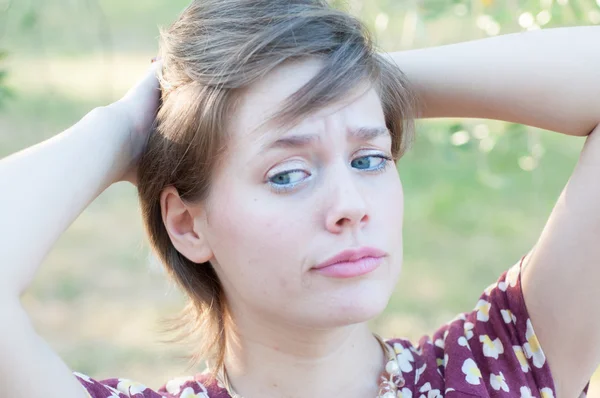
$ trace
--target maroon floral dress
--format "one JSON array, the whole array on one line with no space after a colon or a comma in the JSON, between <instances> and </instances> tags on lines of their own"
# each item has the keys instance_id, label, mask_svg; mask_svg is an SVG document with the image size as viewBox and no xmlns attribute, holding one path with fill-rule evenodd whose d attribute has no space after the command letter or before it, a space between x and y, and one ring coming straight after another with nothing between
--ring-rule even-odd
<instances>
[{"instance_id":1,"label":"maroon floral dress","mask_svg":"<svg viewBox=\"0 0 600 398\"><path fill-rule=\"evenodd\" d=\"M525 304L521 284L522 260L502 274L497 281L486 288L472 311L458 314L455 318L442 326L431 336L424 335L415 347L409 340L396 338L387 340L395 349L406 383L398 396L403 398L470 397L511 397L524 398L531 397L554 398L556 394L553 378L544 353L537 338ZM80 373L73 372L90 397L97 398L226 398L230 397L219 382L212 379L205 373L170 380L157 390L152 390L141 384L127 379L115 378L98 381ZM589 382L579 396L586 397Z\"/></svg>"}]
</instances>

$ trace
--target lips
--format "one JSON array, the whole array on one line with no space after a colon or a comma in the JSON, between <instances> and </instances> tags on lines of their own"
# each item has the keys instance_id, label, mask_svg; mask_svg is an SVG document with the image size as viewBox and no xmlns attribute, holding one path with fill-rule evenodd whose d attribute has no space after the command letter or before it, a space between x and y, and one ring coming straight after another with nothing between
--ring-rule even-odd
<instances>
[{"instance_id":1,"label":"lips","mask_svg":"<svg viewBox=\"0 0 600 398\"><path fill-rule=\"evenodd\" d=\"M355 262L361 259L366 258L380 258L385 256L386 252L376 248L370 247L363 247L355 249L348 249L341 252L337 254L325 261L312 268L317 269L321 269L326 267L331 266L337 263L348 263Z\"/></svg>"},{"instance_id":2,"label":"lips","mask_svg":"<svg viewBox=\"0 0 600 398\"><path fill-rule=\"evenodd\" d=\"M358 277L368 274L378 268L383 263L383 257L387 255L384 251L370 247L361 247L363 248L345 250L312 268L314 272L326 277L340 279L346 279Z\"/></svg>"}]
</instances>

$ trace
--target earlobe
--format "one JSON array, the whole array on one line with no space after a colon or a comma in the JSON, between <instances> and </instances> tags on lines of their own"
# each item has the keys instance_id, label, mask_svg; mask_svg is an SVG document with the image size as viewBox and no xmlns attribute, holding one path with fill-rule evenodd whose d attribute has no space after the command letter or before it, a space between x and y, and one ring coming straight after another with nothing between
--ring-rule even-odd
<instances>
[{"instance_id":1,"label":"earlobe","mask_svg":"<svg viewBox=\"0 0 600 398\"><path fill-rule=\"evenodd\" d=\"M186 258L195 263L203 263L208 261L214 256L206 238L205 223L196 216L198 212L195 208L191 208L182 201L177 191L174 187L171 186L164 189L161 195L160 200L162 219L170 239L174 247Z\"/></svg>"}]
</instances>

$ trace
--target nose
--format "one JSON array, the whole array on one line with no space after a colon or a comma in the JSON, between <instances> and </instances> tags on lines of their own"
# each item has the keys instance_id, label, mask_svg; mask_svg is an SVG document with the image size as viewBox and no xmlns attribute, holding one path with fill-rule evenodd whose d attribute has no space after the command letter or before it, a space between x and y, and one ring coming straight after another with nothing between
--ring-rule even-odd
<instances>
[{"instance_id":1,"label":"nose","mask_svg":"<svg viewBox=\"0 0 600 398\"><path fill-rule=\"evenodd\" d=\"M367 193L358 180L359 176L354 175L353 172L346 167L339 167L344 169L332 175L328 183L327 196L328 206L326 218L326 227L328 231L338 234L343 232L346 229L359 229L365 225L369 219L365 197Z\"/></svg>"}]
</instances>

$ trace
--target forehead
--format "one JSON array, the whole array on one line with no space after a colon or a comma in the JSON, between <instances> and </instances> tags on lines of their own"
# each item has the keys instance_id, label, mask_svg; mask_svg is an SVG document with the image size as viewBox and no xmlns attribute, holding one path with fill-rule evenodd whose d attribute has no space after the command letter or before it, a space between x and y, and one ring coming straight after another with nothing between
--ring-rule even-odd
<instances>
[{"instance_id":1,"label":"forehead","mask_svg":"<svg viewBox=\"0 0 600 398\"><path fill-rule=\"evenodd\" d=\"M240 144L247 144L252 143L263 144L270 139L274 139L286 132L280 131L274 131L271 126L262 123L279 110L284 101L316 75L322 66L322 61L316 58L308 58L301 60L284 63L268 73L265 77L248 87L241 95L237 104L235 114L231 124L231 137ZM294 129L301 129L306 126L314 126L326 118L334 118L352 128L359 128L366 125L384 124L384 117L379 96L374 88L370 87L366 82L357 82L356 86L351 92L338 102L326 106L303 118Z\"/></svg>"}]
</instances>

